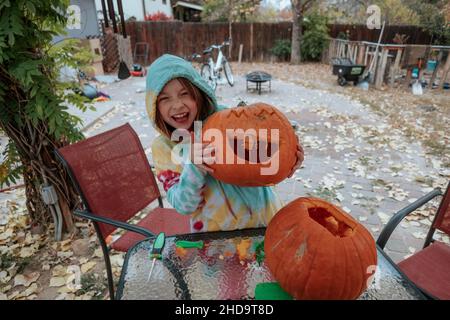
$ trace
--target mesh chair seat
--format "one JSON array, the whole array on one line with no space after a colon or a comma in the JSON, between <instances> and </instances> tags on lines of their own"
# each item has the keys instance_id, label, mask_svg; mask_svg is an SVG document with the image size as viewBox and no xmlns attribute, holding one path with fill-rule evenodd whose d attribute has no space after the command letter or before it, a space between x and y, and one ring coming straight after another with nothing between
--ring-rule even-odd
<instances>
[{"instance_id":1,"label":"mesh chair seat","mask_svg":"<svg viewBox=\"0 0 450 320\"><path fill-rule=\"evenodd\" d=\"M436 241L435 242L412 256L400 262L398 265L403 272L419 287L428 293L439 299L450 299L450 246L440 242Z\"/></svg>"},{"instance_id":2,"label":"mesh chair seat","mask_svg":"<svg viewBox=\"0 0 450 320\"><path fill-rule=\"evenodd\" d=\"M163 208L156 208L138 223L137 225L146 229L155 234L162 232L165 232L166 236L190 233L190 215L183 215L177 212L173 209ZM127 231L118 239L111 244L111 248L120 251L125 252L136 243L145 239L145 236L134 232Z\"/></svg>"}]
</instances>

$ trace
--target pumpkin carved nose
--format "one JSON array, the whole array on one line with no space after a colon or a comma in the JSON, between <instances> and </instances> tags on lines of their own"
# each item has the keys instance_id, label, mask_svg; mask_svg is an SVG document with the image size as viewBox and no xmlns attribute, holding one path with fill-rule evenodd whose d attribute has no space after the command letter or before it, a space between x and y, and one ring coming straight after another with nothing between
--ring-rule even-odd
<instances>
[{"instance_id":1,"label":"pumpkin carved nose","mask_svg":"<svg viewBox=\"0 0 450 320\"><path fill-rule=\"evenodd\" d=\"M249 139L239 139L235 137L228 142L233 146L234 154L238 157L250 163L257 164L263 163L269 161L272 156L278 151L279 145L275 143L271 143L270 141L261 141L257 138Z\"/></svg>"}]
</instances>

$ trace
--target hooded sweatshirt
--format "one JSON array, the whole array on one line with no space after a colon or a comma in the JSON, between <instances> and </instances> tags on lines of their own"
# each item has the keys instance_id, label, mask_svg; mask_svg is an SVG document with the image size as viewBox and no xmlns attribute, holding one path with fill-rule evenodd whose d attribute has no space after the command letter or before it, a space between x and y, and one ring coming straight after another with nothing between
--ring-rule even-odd
<instances>
[{"instance_id":1,"label":"hooded sweatshirt","mask_svg":"<svg viewBox=\"0 0 450 320\"><path fill-rule=\"evenodd\" d=\"M181 58L171 55L165 54L153 62L148 71L146 82L146 108L151 121L160 134L152 143L152 154L158 180L161 182L167 194L168 201L178 213L190 215L191 232L199 232L225 230L232 230L266 226L274 215L281 207L281 202L272 187L243 187L222 183L187 160L180 164L172 162L171 150L178 144L162 132L155 124L156 102L159 94L170 80L181 77L188 80L209 97L213 105L213 113L224 108L217 105L216 98L212 90L190 63ZM198 207L204 202L203 208Z\"/></svg>"}]
</instances>

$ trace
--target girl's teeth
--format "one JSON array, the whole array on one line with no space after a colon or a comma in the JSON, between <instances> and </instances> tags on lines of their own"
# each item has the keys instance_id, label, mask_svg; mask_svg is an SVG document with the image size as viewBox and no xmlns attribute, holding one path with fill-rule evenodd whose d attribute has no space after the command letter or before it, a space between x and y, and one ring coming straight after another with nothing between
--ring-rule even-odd
<instances>
[{"instance_id":1,"label":"girl's teeth","mask_svg":"<svg viewBox=\"0 0 450 320\"><path fill-rule=\"evenodd\" d=\"M179 115L174 115L173 117L177 119L183 118L188 114L186 113Z\"/></svg>"}]
</instances>

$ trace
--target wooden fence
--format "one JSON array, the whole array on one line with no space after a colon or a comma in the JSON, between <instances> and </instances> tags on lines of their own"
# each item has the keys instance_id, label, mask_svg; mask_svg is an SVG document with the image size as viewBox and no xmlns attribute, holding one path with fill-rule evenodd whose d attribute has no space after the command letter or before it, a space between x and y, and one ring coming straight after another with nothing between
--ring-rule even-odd
<instances>
[{"instance_id":1,"label":"wooden fence","mask_svg":"<svg viewBox=\"0 0 450 320\"><path fill-rule=\"evenodd\" d=\"M150 63L165 52L185 57L197 53L201 53L204 49L213 44L219 44L229 37L229 23L185 23L177 21L169 22L128 22L126 27L131 39L131 45L133 50L136 42L148 43L149 49L147 62ZM230 56L227 48L225 52L233 61L238 61L240 45L243 45L242 56L242 61L264 62L279 60L270 53L277 39L284 39L291 40L292 28L292 22L282 22L280 23L233 23L231 34L233 42ZM346 33L347 29L351 40L360 41L377 41L381 30L369 30L365 25L329 25L330 37L335 38L342 32ZM430 43L430 36L417 27L413 26L386 26L382 42L391 43L396 33L409 35L408 43L425 44Z\"/></svg>"},{"instance_id":2,"label":"wooden fence","mask_svg":"<svg viewBox=\"0 0 450 320\"><path fill-rule=\"evenodd\" d=\"M413 45L383 44L377 45L377 43L364 41L351 41L339 39L331 39L328 48L323 52L322 59L322 63L332 63L333 58L348 58L354 63L366 66L366 71L370 71L372 75L371 82L377 89L381 89L383 82L393 87L395 82L399 80L407 87L410 85L412 74L412 69L417 67L420 69L418 78L422 80L426 78L431 88L437 79L439 84L435 86L443 89L447 80L450 70L450 46ZM427 64L429 60L433 61L435 65L429 72ZM401 76L405 73L401 70L406 70L406 77Z\"/></svg>"},{"instance_id":3,"label":"wooden fence","mask_svg":"<svg viewBox=\"0 0 450 320\"><path fill-rule=\"evenodd\" d=\"M194 53L201 53L204 49L213 44L220 44L225 40L229 38L229 23L186 23L178 22L131 22L127 24L127 31L131 38L131 44L133 49L136 42L145 42L149 44L148 62L150 63L162 54L167 53L178 55L183 57L192 55ZM269 61L273 59L270 49L274 46L276 39L290 39L292 27L292 23L279 23L275 24L267 23L233 23L231 36L232 38L231 55L229 55L229 49L225 48L223 52L233 60L238 60L239 54L239 48L241 44L243 45L242 56L242 61Z\"/></svg>"}]
</instances>

